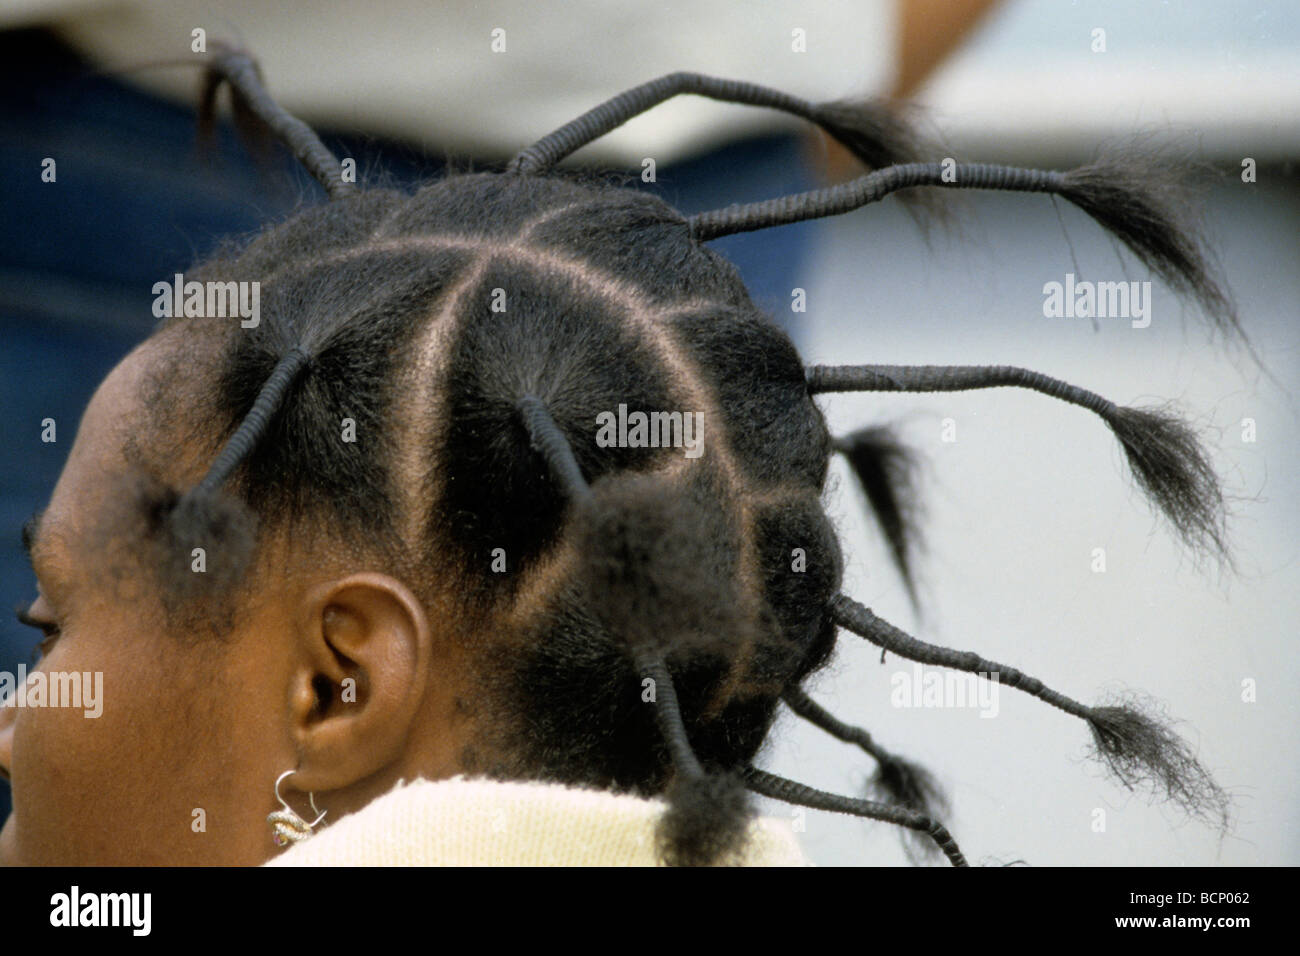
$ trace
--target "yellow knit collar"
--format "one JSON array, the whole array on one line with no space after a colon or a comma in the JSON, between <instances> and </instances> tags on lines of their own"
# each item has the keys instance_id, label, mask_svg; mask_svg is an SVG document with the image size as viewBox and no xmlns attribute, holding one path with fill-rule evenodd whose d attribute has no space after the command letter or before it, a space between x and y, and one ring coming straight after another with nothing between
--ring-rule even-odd
<instances>
[{"instance_id":1,"label":"yellow knit collar","mask_svg":"<svg viewBox=\"0 0 1300 956\"><path fill-rule=\"evenodd\" d=\"M653 829L664 808L663 801L544 782L506 782L460 776L444 780L404 782L358 811L320 829L311 837L270 860L269 866L477 866L657 866ZM808 866L789 822L773 819L754 820L743 860L745 865Z\"/></svg>"}]
</instances>

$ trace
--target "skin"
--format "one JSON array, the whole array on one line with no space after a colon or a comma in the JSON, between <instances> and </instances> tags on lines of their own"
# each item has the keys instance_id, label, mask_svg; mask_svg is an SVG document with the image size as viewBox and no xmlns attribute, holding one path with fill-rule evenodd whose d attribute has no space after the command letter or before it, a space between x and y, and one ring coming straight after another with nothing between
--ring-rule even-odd
<instances>
[{"instance_id":1,"label":"skin","mask_svg":"<svg viewBox=\"0 0 1300 956\"><path fill-rule=\"evenodd\" d=\"M357 810L404 779L439 779L457 774L468 731L456 705L462 664L440 608L425 608L403 581L345 555L324 534L316 545L262 540L243 619L224 639L167 633L151 579L144 570L108 566L115 548L93 547L116 479L133 473L123 448L133 433L138 446L149 418L140 397L143 378L175 343L164 333L136 349L104 380L84 414L74 446L39 525L32 556L40 594L29 615L60 630L38 668L47 671L103 672L103 713L94 720L75 707L0 707L0 769L11 781L14 811L0 833L0 863L24 865L254 865L280 854L265 816L278 808L272 784L284 770L295 769L280 790L299 815L310 822L309 790L330 822ZM196 455L173 454L167 478L182 489L197 483L205 466ZM356 702L342 702L346 678L356 681ZM205 829L198 833L196 809L202 809ZM129 555L130 541L112 543Z\"/></svg>"}]
</instances>

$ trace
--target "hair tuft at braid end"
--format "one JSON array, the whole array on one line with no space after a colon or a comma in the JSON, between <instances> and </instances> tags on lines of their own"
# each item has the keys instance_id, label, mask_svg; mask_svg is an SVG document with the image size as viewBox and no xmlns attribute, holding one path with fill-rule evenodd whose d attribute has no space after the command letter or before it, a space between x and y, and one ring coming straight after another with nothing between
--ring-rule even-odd
<instances>
[{"instance_id":1,"label":"hair tuft at braid end","mask_svg":"<svg viewBox=\"0 0 1300 956\"><path fill-rule=\"evenodd\" d=\"M922 545L920 496L916 485L920 461L915 450L903 443L894 430L886 425L861 429L834 441L834 448L848 461L889 548L891 558L903 583L914 611L921 611L914 566L916 556Z\"/></svg>"},{"instance_id":2,"label":"hair tuft at braid end","mask_svg":"<svg viewBox=\"0 0 1300 956\"><path fill-rule=\"evenodd\" d=\"M1197 555L1207 555L1229 569L1234 565L1227 538L1225 506L1217 475L1197 437L1189 425L1167 407L1137 408L1116 406L1105 418L1123 447L1129 465L1139 486L1167 519L1184 542Z\"/></svg>"},{"instance_id":3,"label":"hair tuft at braid end","mask_svg":"<svg viewBox=\"0 0 1300 956\"><path fill-rule=\"evenodd\" d=\"M1173 802L1190 815L1224 832L1228 830L1231 818L1231 799L1198 761L1187 743L1175 734L1155 703L1141 695L1127 694L1105 705L1092 708L1088 720L1094 741L1093 756L1100 759L1115 778L1130 791L1145 789L1155 798Z\"/></svg>"},{"instance_id":4,"label":"hair tuft at braid end","mask_svg":"<svg viewBox=\"0 0 1300 956\"><path fill-rule=\"evenodd\" d=\"M733 771L692 776L677 774L667 792L668 806L658 825L657 838L661 857L667 866L739 865L744 848L750 823L756 812L742 777Z\"/></svg>"},{"instance_id":5,"label":"hair tuft at braid end","mask_svg":"<svg viewBox=\"0 0 1300 956\"><path fill-rule=\"evenodd\" d=\"M919 162L945 153L938 143L920 133L916 120L918 109L915 104L897 100L845 98L816 104L812 118L825 132L843 145L869 170L879 170L896 164ZM924 233L932 222L946 224L951 220L950 206L938 191L902 190L898 196Z\"/></svg>"},{"instance_id":6,"label":"hair tuft at braid end","mask_svg":"<svg viewBox=\"0 0 1300 956\"><path fill-rule=\"evenodd\" d=\"M951 814L951 807L946 794L935 776L926 768L912 761L890 754L878 755L879 765L867 784L867 797L910 809L932 819L947 819ZM926 833L908 829L901 832L904 851L910 861L914 863L943 857L942 851Z\"/></svg>"},{"instance_id":7,"label":"hair tuft at braid end","mask_svg":"<svg viewBox=\"0 0 1300 956\"><path fill-rule=\"evenodd\" d=\"M1214 331L1228 339L1247 342L1233 303L1214 270L1206 244L1189 212L1191 205L1187 202L1188 166L1163 153L1140 145L1102 155L1096 162L1063 173L1059 192L1119 239L1147 266L1177 292L1195 298Z\"/></svg>"}]
</instances>

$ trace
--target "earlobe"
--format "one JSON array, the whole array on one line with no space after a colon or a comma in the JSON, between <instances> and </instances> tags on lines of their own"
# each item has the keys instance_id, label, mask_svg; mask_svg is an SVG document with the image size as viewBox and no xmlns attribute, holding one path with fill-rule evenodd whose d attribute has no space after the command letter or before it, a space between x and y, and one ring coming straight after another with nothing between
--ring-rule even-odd
<instances>
[{"instance_id":1,"label":"earlobe","mask_svg":"<svg viewBox=\"0 0 1300 956\"><path fill-rule=\"evenodd\" d=\"M366 572L327 583L308 593L300 620L301 664L294 675L291 704L300 760L294 784L319 791L337 790L374 774L403 755L429 685L432 636L427 614L418 599L399 581L387 575Z\"/></svg>"}]
</instances>

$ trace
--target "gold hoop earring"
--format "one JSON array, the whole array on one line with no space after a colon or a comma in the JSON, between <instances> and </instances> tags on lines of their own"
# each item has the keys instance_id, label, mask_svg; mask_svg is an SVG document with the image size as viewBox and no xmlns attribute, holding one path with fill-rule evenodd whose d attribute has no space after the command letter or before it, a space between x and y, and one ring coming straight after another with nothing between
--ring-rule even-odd
<instances>
[{"instance_id":1,"label":"gold hoop earring","mask_svg":"<svg viewBox=\"0 0 1300 956\"><path fill-rule=\"evenodd\" d=\"M274 795L283 808L268 815L267 822L271 825L275 844L281 847L307 839L313 835L313 829L325 816L327 812L318 810L314 802L314 793L309 794L309 801L313 812L319 814L313 822L307 823L292 809L280 794L280 783L295 772L291 769L280 775L275 782Z\"/></svg>"}]
</instances>

